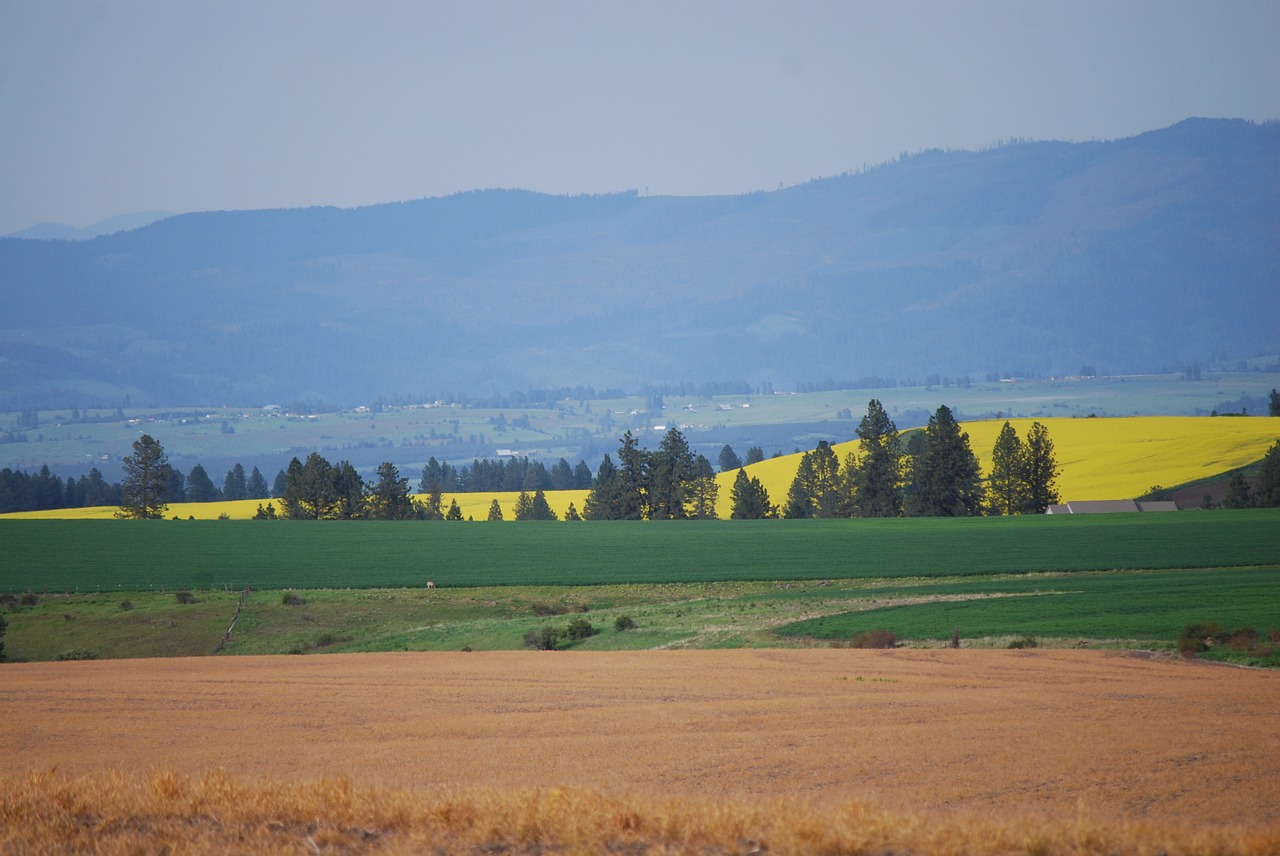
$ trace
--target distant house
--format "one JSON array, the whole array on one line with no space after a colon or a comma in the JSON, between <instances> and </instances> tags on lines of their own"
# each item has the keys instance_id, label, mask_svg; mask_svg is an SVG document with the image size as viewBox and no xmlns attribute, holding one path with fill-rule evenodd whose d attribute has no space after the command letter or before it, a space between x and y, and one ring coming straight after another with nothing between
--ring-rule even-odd
<instances>
[{"instance_id":1,"label":"distant house","mask_svg":"<svg viewBox=\"0 0 1280 856\"><path fill-rule=\"evenodd\" d=\"M1046 510L1046 514L1118 513L1155 512L1179 511L1176 502L1172 501L1097 500L1092 501L1080 501L1051 505Z\"/></svg>"}]
</instances>

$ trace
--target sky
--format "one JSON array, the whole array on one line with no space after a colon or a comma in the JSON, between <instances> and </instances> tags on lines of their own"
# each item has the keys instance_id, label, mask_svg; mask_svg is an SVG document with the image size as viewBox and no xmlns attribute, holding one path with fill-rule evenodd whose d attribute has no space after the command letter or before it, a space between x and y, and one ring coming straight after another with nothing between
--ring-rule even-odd
<instances>
[{"instance_id":1,"label":"sky","mask_svg":"<svg viewBox=\"0 0 1280 856\"><path fill-rule=\"evenodd\" d=\"M927 148L974 149L1011 139L1110 140L1168 126L1190 116L1280 120L1280 4L1274 0L1039 0L895 0L891 2L596 0L362 2L242 0L0 0L0 235L48 221L81 227L121 214L333 205L347 207L501 187L556 193L734 194L787 186L862 168Z\"/></svg>"}]
</instances>

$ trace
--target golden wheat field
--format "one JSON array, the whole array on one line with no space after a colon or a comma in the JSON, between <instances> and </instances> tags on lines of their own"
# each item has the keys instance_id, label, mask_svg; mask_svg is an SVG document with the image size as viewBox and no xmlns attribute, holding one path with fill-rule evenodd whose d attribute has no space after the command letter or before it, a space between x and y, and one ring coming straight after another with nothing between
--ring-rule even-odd
<instances>
[{"instance_id":1,"label":"golden wheat field","mask_svg":"<svg viewBox=\"0 0 1280 856\"><path fill-rule=\"evenodd\" d=\"M1280 674L1097 651L802 650L591 653L520 652L223 658L11 664L0 669L0 773L0 852L380 852L1161 853L1280 853L1280 737L1273 720L1280 705Z\"/></svg>"}]
</instances>

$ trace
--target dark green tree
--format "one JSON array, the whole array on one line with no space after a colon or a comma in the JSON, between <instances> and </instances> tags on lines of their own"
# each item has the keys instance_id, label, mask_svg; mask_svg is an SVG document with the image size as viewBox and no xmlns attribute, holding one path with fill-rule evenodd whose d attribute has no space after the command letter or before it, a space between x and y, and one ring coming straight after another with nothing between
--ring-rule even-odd
<instances>
[{"instance_id":1,"label":"dark green tree","mask_svg":"<svg viewBox=\"0 0 1280 856\"><path fill-rule=\"evenodd\" d=\"M695 459L682 433L677 428L671 428L660 443L658 450L648 456L648 518L654 520L685 519L689 516L686 509L688 488L694 477Z\"/></svg>"},{"instance_id":2,"label":"dark green tree","mask_svg":"<svg viewBox=\"0 0 1280 856\"><path fill-rule=\"evenodd\" d=\"M409 493L408 478L401 478L397 467L390 462L383 462L376 468L377 482L371 487L367 500L368 515L371 519L382 520L401 520L412 519L417 515L413 500Z\"/></svg>"},{"instance_id":3,"label":"dark green tree","mask_svg":"<svg viewBox=\"0 0 1280 856\"><path fill-rule=\"evenodd\" d=\"M987 485L987 495L988 507L993 515L1012 515L1022 513L1028 504L1026 474L1025 449L1011 424L1006 420L993 448L992 468Z\"/></svg>"},{"instance_id":4,"label":"dark green tree","mask_svg":"<svg viewBox=\"0 0 1280 856\"><path fill-rule=\"evenodd\" d=\"M443 505L443 499L441 491L437 488L430 491L422 504L421 515L423 519L431 521L444 521L446 510Z\"/></svg>"},{"instance_id":5,"label":"dark green tree","mask_svg":"<svg viewBox=\"0 0 1280 856\"><path fill-rule=\"evenodd\" d=\"M285 469L280 469L277 473L273 481L271 495L276 498L282 498L285 492L287 484L287 478Z\"/></svg>"},{"instance_id":6,"label":"dark green tree","mask_svg":"<svg viewBox=\"0 0 1280 856\"><path fill-rule=\"evenodd\" d=\"M758 446L753 446L748 449L743 463L748 466L752 464L761 462L766 459L762 448Z\"/></svg>"},{"instance_id":7,"label":"dark green tree","mask_svg":"<svg viewBox=\"0 0 1280 856\"><path fill-rule=\"evenodd\" d=\"M868 402L867 414L861 419L857 432L860 441L858 454L848 456L846 471L846 510L853 516L872 518L901 516L903 512L903 452L901 440L895 424L887 414L879 400L873 399Z\"/></svg>"},{"instance_id":8,"label":"dark green tree","mask_svg":"<svg viewBox=\"0 0 1280 856\"><path fill-rule=\"evenodd\" d=\"M166 489L169 502L182 502L187 500L186 478L182 472L175 467L170 466L168 483Z\"/></svg>"},{"instance_id":9,"label":"dark green tree","mask_svg":"<svg viewBox=\"0 0 1280 856\"><path fill-rule=\"evenodd\" d=\"M550 479L550 489L555 490L566 490L573 489L574 484L573 469L565 458L561 457L557 462L549 471Z\"/></svg>"},{"instance_id":10,"label":"dark green tree","mask_svg":"<svg viewBox=\"0 0 1280 856\"><path fill-rule=\"evenodd\" d=\"M725 444L719 454L718 461L720 472L728 472L740 468L744 465L730 445Z\"/></svg>"},{"instance_id":11,"label":"dark green tree","mask_svg":"<svg viewBox=\"0 0 1280 856\"><path fill-rule=\"evenodd\" d=\"M584 504L583 515L586 520L605 520L618 519L616 504L618 486L618 472L607 452L603 457L592 486Z\"/></svg>"},{"instance_id":12,"label":"dark green tree","mask_svg":"<svg viewBox=\"0 0 1280 856\"><path fill-rule=\"evenodd\" d=\"M558 516L550 506L543 490L539 489L534 492L530 505L530 515L528 519L544 521L558 521Z\"/></svg>"},{"instance_id":13,"label":"dark green tree","mask_svg":"<svg viewBox=\"0 0 1280 856\"><path fill-rule=\"evenodd\" d=\"M1270 417L1280 417L1280 393L1274 387L1269 394L1268 411Z\"/></svg>"},{"instance_id":14,"label":"dark green tree","mask_svg":"<svg viewBox=\"0 0 1280 856\"><path fill-rule=\"evenodd\" d=\"M717 507L719 488L712 465L705 456L699 455L695 458L692 477L685 487L685 517L692 519L718 519Z\"/></svg>"},{"instance_id":15,"label":"dark green tree","mask_svg":"<svg viewBox=\"0 0 1280 856\"><path fill-rule=\"evenodd\" d=\"M284 516L290 519L332 519L338 516L339 502L334 467L317 452L311 452L303 464L296 456L292 459L286 472L285 490L280 498Z\"/></svg>"},{"instance_id":16,"label":"dark green tree","mask_svg":"<svg viewBox=\"0 0 1280 856\"><path fill-rule=\"evenodd\" d=\"M167 509L168 487L172 471L161 443L145 433L133 445L133 454L126 456L123 461L124 474L121 504L116 516L134 519L161 519Z\"/></svg>"},{"instance_id":17,"label":"dark green tree","mask_svg":"<svg viewBox=\"0 0 1280 856\"><path fill-rule=\"evenodd\" d=\"M490 521L504 521L504 516L499 502L496 498L492 500L488 513L487 520Z\"/></svg>"},{"instance_id":18,"label":"dark green tree","mask_svg":"<svg viewBox=\"0 0 1280 856\"><path fill-rule=\"evenodd\" d=\"M256 465L249 476L246 485L246 498L251 499L265 499L269 497L270 493L270 489L265 478Z\"/></svg>"},{"instance_id":19,"label":"dark green tree","mask_svg":"<svg viewBox=\"0 0 1280 856\"><path fill-rule=\"evenodd\" d=\"M1255 483L1255 502L1260 507L1280 507L1280 439L1266 453L1260 465L1257 479Z\"/></svg>"},{"instance_id":20,"label":"dark green tree","mask_svg":"<svg viewBox=\"0 0 1280 856\"><path fill-rule=\"evenodd\" d=\"M814 516L814 502L811 491L814 479L812 458L810 452L805 452L801 457L797 467L797 472L791 483L783 510L783 516L788 519L805 519Z\"/></svg>"},{"instance_id":21,"label":"dark green tree","mask_svg":"<svg viewBox=\"0 0 1280 856\"><path fill-rule=\"evenodd\" d=\"M1054 445L1044 424L1035 421L1028 431L1023 447L1025 502L1022 509L1025 513L1044 514L1049 505L1059 503L1059 496L1056 481L1060 471L1054 450Z\"/></svg>"},{"instance_id":22,"label":"dark green tree","mask_svg":"<svg viewBox=\"0 0 1280 856\"><path fill-rule=\"evenodd\" d=\"M1250 487L1242 471L1237 469L1231 473L1228 482L1228 492L1223 504L1223 508L1234 509L1252 508L1255 503Z\"/></svg>"},{"instance_id":23,"label":"dark green tree","mask_svg":"<svg viewBox=\"0 0 1280 856\"><path fill-rule=\"evenodd\" d=\"M774 509L770 502L768 493L762 482L757 477L749 477L744 469L739 469L731 490L731 519L764 519L774 516Z\"/></svg>"},{"instance_id":24,"label":"dark green tree","mask_svg":"<svg viewBox=\"0 0 1280 856\"><path fill-rule=\"evenodd\" d=\"M364 518L366 514L366 487L362 477L349 461L343 460L334 469L334 489L337 500L335 515L336 519L351 520Z\"/></svg>"},{"instance_id":25,"label":"dark green tree","mask_svg":"<svg viewBox=\"0 0 1280 856\"><path fill-rule=\"evenodd\" d=\"M592 487L593 481L593 477L590 468L584 460L580 460L574 468L574 474L573 489L588 490Z\"/></svg>"},{"instance_id":26,"label":"dark green tree","mask_svg":"<svg viewBox=\"0 0 1280 856\"><path fill-rule=\"evenodd\" d=\"M464 519L460 507L457 502L456 498L452 498L449 508L445 515L445 521L461 521Z\"/></svg>"},{"instance_id":27,"label":"dark green tree","mask_svg":"<svg viewBox=\"0 0 1280 856\"><path fill-rule=\"evenodd\" d=\"M225 475L222 498L229 501L236 500L242 500L248 498L247 476L241 463L236 463L232 469Z\"/></svg>"},{"instance_id":28,"label":"dark green tree","mask_svg":"<svg viewBox=\"0 0 1280 856\"><path fill-rule=\"evenodd\" d=\"M637 440L628 429L621 439L621 444L618 451L619 461L617 467L616 491L614 497L614 515L608 519L633 520L647 519L649 515L649 453L640 447Z\"/></svg>"},{"instance_id":29,"label":"dark green tree","mask_svg":"<svg viewBox=\"0 0 1280 856\"><path fill-rule=\"evenodd\" d=\"M972 516L981 514L982 500L981 474L977 459L970 447L967 433L962 432L950 409L943 404L931 417L923 433L922 449L911 461L912 489L907 498L907 512L915 516L939 516L943 517Z\"/></svg>"},{"instance_id":30,"label":"dark green tree","mask_svg":"<svg viewBox=\"0 0 1280 856\"><path fill-rule=\"evenodd\" d=\"M515 520L520 521L532 519L532 496L526 491L521 491L517 497L514 505L513 514Z\"/></svg>"},{"instance_id":31,"label":"dark green tree","mask_svg":"<svg viewBox=\"0 0 1280 856\"><path fill-rule=\"evenodd\" d=\"M570 501L564 517L565 521L582 521L582 516L577 510L574 503Z\"/></svg>"},{"instance_id":32,"label":"dark green tree","mask_svg":"<svg viewBox=\"0 0 1280 856\"><path fill-rule=\"evenodd\" d=\"M191 502L215 502L221 499L220 493L202 465L196 464L187 476L187 499Z\"/></svg>"}]
</instances>

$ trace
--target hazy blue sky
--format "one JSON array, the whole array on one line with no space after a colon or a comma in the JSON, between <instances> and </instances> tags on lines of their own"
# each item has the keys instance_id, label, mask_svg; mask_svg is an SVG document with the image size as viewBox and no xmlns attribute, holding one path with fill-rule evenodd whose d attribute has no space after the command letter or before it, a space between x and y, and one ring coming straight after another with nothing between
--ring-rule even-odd
<instances>
[{"instance_id":1,"label":"hazy blue sky","mask_svg":"<svg viewBox=\"0 0 1280 856\"><path fill-rule=\"evenodd\" d=\"M1007 138L1110 139L1166 126L1189 116L1280 119L1280 3L1275 0L995 2L750 2L639 0L632 2L364 2L0 0L0 235L46 220L79 225L130 212L368 204L491 187L518 187L558 193L603 192L633 188L656 194L738 193L829 176L928 147L974 148Z\"/></svg>"}]
</instances>

